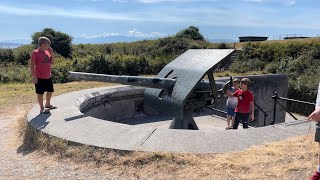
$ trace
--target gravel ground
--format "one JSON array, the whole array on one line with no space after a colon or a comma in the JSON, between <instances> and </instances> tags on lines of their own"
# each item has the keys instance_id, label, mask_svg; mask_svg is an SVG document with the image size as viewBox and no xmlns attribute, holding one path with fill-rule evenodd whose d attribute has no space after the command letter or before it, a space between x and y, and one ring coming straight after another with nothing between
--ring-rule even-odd
<instances>
[{"instance_id":1,"label":"gravel ground","mask_svg":"<svg viewBox=\"0 0 320 180\"><path fill-rule=\"evenodd\" d=\"M117 177L103 173L99 169L95 168L86 168L80 165L65 161L57 161L54 157L46 156L42 155L37 152L28 152L24 151L21 147L21 140L19 140L17 129L18 129L18 120L20 116L21 118L23 113L19 114L12 115L12 108L9 112L9 107L8 110L0 112L0 136L1 134L0 143L0 180L17 179L121 179ZM18 110L13 112L20 112Z\"/></svg>"}]
</instances>

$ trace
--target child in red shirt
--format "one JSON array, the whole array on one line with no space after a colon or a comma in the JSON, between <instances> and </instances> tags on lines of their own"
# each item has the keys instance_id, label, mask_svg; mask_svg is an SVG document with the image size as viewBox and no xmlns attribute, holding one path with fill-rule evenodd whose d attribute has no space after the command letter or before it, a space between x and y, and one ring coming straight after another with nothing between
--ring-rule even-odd
<instances>
[{"instance_id":1,"label":"child in red shirt","mask_svg":"<svg viewBox=\"0 0 320 180\"><path fill-rule=\"evenodd\" d=\"M251 121L254 121L254 98L252 92L248 90L248 85L250 84L250 80L247 78L243 78L242 80L241 78L240 87L241 89L238 90L234 93L228 92L229 97L230 96L233 96L238 98L238 104L235 110L236 113L234 122L233 127L233 129L238 129L238 126L241 120L244 129L248 128L248 124L250 113L250 107L251 109Z\"/></svg>"},{"instance_id":2,"label":"child in red shirt","mask_svg":"<svg viewBox=\"0 0 320 180\"><path fill-rule=\"evenodd\" d=\"M51 98L54 91L53 85L51 77L51 66L54 62L54 54L52 49L50 46L51 43L49 39L45 37L40 37L38 40L38 47L40 47L32 52L31 60L31 64L30 68L33 82L35 86L37 97L38 102L40 107L40 113L43 114L48 114L50 109L54 109L57 107L52 106L50 103ZM43 96L44 92L47 92L46 97L46 103L44 107L43 103Z\"/></svg>"}]
</instances>

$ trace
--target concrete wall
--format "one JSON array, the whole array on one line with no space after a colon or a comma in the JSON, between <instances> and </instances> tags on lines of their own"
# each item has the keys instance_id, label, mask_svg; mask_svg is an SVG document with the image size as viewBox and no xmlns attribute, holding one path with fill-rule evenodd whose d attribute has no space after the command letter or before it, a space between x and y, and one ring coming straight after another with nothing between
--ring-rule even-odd
<instances>
[{"instance_id":1,"label":"concrete wall","mask_svg":"<svg viewBox=\"0 0 320 180\"><path fill-rule=\"evenodd\" d=\"M273 118L274 101L272 97L276 91L280 97L287 97L288 89L288 79L287 75L257 75L255 76L245 76L251 80L251 84L249 90L253 92L255 101L255 103L261 107L266 110L269 116L266 119L266 125L269 125ZM256 106L255 109L255 121L249 124L252 126L259 127L264 126L264 113L260 111ZM276 123L281 123L285 121L285 111L277 104L276 117ZM221 110L226 111L226 98L219 98L213 107ZM226 82L231 78L220 78L215 81ZM220 113L214 112L214 114L225 117L227 115ZM286 102L282 101L280 103L286 107ZM236 77L241 79L242 77Z\"/></svg>"},{"instance_id":2,"label":"concrete wall","mask_svg":"<svg viewBox=\"0 0 320 180\"><path fill-rule=\"evenodd\" d=\"M83 113L89 116L95 117L97 118L116 122L120 120L125 119L136 117L143 115L143 96L145 88L130 86L121 86L123 87L109 88L104 90L91 93L85 96L80 98L75 102L75 106Z\"/></svg>"}]
</instances>

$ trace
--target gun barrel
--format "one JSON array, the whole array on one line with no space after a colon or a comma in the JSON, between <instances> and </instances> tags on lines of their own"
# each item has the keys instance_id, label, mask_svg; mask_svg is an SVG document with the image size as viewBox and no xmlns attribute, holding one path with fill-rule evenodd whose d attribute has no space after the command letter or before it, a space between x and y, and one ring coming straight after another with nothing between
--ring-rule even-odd
<instances>
[{"instance_id":1,"label":"gun barrel","mask_svg":"<svg viewBox=\"0 0 320 180\"><path fill-rule=\"evenodd\" d=\"M114 75L98 74L92 73L72 72L70 70L69 74L69 78L73 80L77 80L96 81L102 82L117 83L127 85L139 86L151 88L166 89L173 89L174 85L176 81L175 79L161 78L146 77L134 76L124 76Z\"/></svg>"}]
</instances>

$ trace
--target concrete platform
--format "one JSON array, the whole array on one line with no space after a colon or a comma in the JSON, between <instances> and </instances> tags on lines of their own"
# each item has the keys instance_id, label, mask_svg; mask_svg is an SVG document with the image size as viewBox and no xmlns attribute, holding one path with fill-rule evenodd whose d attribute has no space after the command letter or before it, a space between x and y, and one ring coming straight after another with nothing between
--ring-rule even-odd
<instances>
[{"instance_id":1,"label":"concrete platform","mask_svg":"<svg viewBox=\"0 0 320 180\"><path fill-rule=\"evenodd\" d=\"M54 97L52 103L59 108L51 111L51 114L45 115L39 115L39 109L36 104L29 112L27 117L30 124L43 132L56 137L83 144L113 149L136 151L173 152L202 153L218 153L243 150L251 146L263 144L269 142L282 140L293 136L304 135L308 133L310 124L305 121L291 121L287 123L266 127L256 128L233 130L223 130L226 124L225 120L217 117L208 116L196 117L195 119L200 129L199 131L185 130L177 130L167 129L170 121L161 121L154 123L137 123L133 125L108 121L88 116L82 113L76 108L74 104L78 98L82 97L89 93L96 91L104 90L109 88L98 88L69 93ZM311 132L314 132L314 127Z\"/></svg>"},{"instance_id":2,"label":"concrete platform","mask_svg":"<svg viewBox=\"0 0 320 180\"><path fill-rule=\"evenodd\" d=\"M141 117L135 118L128 120L128 119L117 121L122 124L126 124L137 127L153 127L159 129L168 129L173 118L174 117L164 116L158 116L154 117ZM224 131L227 125L227 122L225 118L214 115L201 115L203 116L198 116L194 117L195 120L198 126L201 131Z\"/></svg>"}]
</instances>

